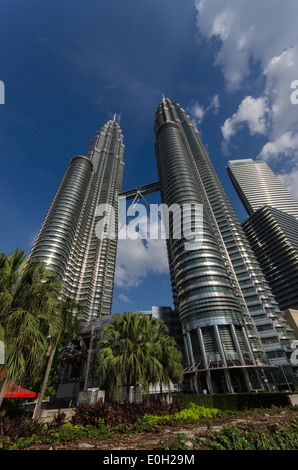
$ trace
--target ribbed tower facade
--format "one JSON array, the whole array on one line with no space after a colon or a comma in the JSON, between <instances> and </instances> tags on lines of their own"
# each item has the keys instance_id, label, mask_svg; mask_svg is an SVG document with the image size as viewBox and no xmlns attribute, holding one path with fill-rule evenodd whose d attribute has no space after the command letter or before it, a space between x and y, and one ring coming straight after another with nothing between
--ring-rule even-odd
<instances>
[{"instance_id":1,"label":"ribbed tower facade","mask_svg":"<svg viewBox=\"0 0 298 470\"><path fill-rule=\"evenodd\" d=\"M197 249L185 249L187 239L177 239L170 233L167 243L174 304L179 313L188 359L186 371L190 374L193 391L200 393L206 388L210 393L246 391L257 388L264 389L264 382L278 388L294 388L293 370L287 357L290 344L287 327L222 186L198 134L185 112L175 101L164 98L157 108L155 118L155 144L162 202L168 206L188 204L203 205L203 241ZM275 341L268 346L257 326L268 324ZM183 224L191 225L193 214L183 216Z\"/></svg>"},{"instance_id":2,"label":"ribbed tower facade","mask_svg":"<svg viewBox=\"0 0 298 470\"><path fill-rule=\"evenodd\" d=\"M281 310L290 308L298 309L298 203L292 195L264 161L245 159L229 161L227 170L231 180L249 216L242 224L245 233L264 273Z\"/></svg>"},{"instance_id":3,"label":"ribbed tower facade","mask_svg":"<svg viewBox=\"0 0 298 470\"><path fill-rule=\"evenodd\" d=\"M264 205L241 224L246 235L264 273L269 285L282 312L287 309L298 309L298 219L285 212L278 210L266 205Z\"/></svg>"},{"instance_id":4,"label":"ribbed tower facade","mask_svg":"<svg viewBox=\"0 0 298 470\"><path fill-rule=\"evenodd\" d=\"M77 156L72 159L66 171L33 246L30 256L43 259L49 266L61 276L65 283L67 295L84 305L85 311L85 320L90 321L111 313L117 241L117 231L110 235L106 234L105 229L109 217L115 216L114 225L118 226L118 195L122 188L124 164L124 150L123 137L119 126L115 119L107 122L97 133L95 137L91 142L87 156Z\"/></svg>"},{"instance_id":5,"label":"ribbed tower facade","mask_svg":"<svg viewBox=\"0 0 298 470\"><path fill-rule=\"evenodd\" d=\"M293 196L282 183L267 164L267 163L261 160L243 159L239 160L233 160L229 161L227 169L228 173L233 184L248 214L251 215L257 210L266 205L289 214L298 219L298 203Z\"/></svg>"}]
</instances>

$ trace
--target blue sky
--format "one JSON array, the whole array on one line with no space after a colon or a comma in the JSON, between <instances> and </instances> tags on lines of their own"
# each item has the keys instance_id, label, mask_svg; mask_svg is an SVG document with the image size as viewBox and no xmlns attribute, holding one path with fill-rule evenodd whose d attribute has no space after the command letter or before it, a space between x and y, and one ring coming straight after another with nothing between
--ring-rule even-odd
<instances>
[{"instance_id":1,"label":"blue sky","mask_svg":"<svg viewBox=\"0 0 298 470\"><path fill-rule=\"evenodd\" d=\"M86 154L91 140L99 128L116 113L124 136L125 150L125 170L123 190L157 180L153 127L154 113L163 93L176 101L188 112L199 131L215 167L240 220L247 217L225 171L228 159L245 158L264 158L294 195L298 198L298 106L291 103L291 82L298 79L298 5L296 0L125 0L83 0L43 0L2 0L0 20L0 80L5 84L5 104L0 104L0 148L1 170L0 201L1 221L0 250L8 253L18 246L29 252L70 159L77 154ZM122 243L119 248L113 311L149 309L152 305L173 305L163 242L148 241L147 246L140 242L133 246ZM148 202L159 203L159 195L148 196Z\"/></svg>"}]
</instances>

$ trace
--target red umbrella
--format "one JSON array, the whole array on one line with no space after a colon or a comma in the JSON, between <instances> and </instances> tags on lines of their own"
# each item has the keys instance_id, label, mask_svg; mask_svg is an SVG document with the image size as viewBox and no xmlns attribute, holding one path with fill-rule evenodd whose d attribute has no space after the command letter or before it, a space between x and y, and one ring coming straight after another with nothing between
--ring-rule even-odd
<instances>
[{"instance_id":1,"label":"red umbrella","mask_svg":"<svg viewBox=\"0 0 298 470\"><path fill-rule=\"evenodd\" d=\"M37 398L40 394L35 393L13 383L8 383L5 393L4 398ZM3 374L4 373L4 369L0 371L0 379Z\"/></svg>"},{"instance_id":2,"label":"red umbrella","mask_svg":"<svg viewBox=\"0 0 298 470\"><path fill-rule=\"evenodd\" d=\"M15 384L8 384L4 397L5 398L36 398L40 395Z\"/></svg>"}]
</instances>

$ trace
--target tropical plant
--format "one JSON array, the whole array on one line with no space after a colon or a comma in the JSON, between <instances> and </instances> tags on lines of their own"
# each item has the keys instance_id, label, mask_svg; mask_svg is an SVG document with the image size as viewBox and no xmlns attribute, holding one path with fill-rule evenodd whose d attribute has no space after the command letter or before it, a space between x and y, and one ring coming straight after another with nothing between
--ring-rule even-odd
<instances>
[{"instance_id":1,"label":"tropical plant","mask_svg":"<svg viewBox=\"0 0 298 470\"><path fill-rule=\"evenodd\" d=\"M13 296L13 290L16 283L27 261L24 251L18 248L16 248L13 252L8 255L2 252L0 254L0 338L3 338L4 334L4 322L6 317L10 311L10 308Z\"/></svg>"},{"instance_id":2,"label":"tropical plant","mask_svg":"<svg viewBox=\"0 0 298 470\"><path fill-rule=\"evenodd\" d=\"M63 289L63 284L60 278L42 262L27 259L23 251L18 248L8 255L0 254L0 304L1 338L5 345L5 365L0 365L1 381L0 406L1 406L8 382L21 381L25 376L33 373L40 364L48 348L48 336L56 337L61 329L60 301L58 295Z\"/></svg>"},{"instance_id":3,"label":"tropical plant","mask_svg":"<svg viewBox=\"0 0 298 470\"><path fill-rule=\"evenodd\" d=\"M129 390L131 386L140 385L144 390L148 392L150 384L158 383L162 379L170 380L173 378L178 379L178 373L176 374L172 368L165 365L170 362L174 356L173 349L175 343L166 336L167 330L165 325L162 321L151 316L137 312L124 312L124 315L117 314L113 316L113 320L104 327L104 339L98 342L97 347L97 358L95 368L95 375L107 391L115 395L119 387L125 385L127 390L126 399L129 400ZM180 372L179 381L181 380L182 372L182 368L177 367ZM179 353L177 352L175 356L175 361L178 361Z\"/></svg>"},{"instance_id":4,"label":"tropical plant","mask_svg":"<svg viewBox=\"0 0 298 470\"><path fill-rule=\"evenodd\" d=\"M80 316L83 312L83 306L72 299L68 297L60 301L59 307L60 321L61 319L60 329L57 336L50 337L50 344L48 352L49 357L40 394L36 404L33 416L33 419L38 419L41 411L42 402L46 389L49 378L50 372L57 347L60 345L66 344L72 339L77 336L80 326Z\"/></svg>"},{"instance_id":5,"label":"tropical plant","mask_svg":"<svg viewBox=\"0 0 298 470\"><path fill-rule=\"evenodd\" d=\"M162 387L164 385L170 387L172 383L176 383L181 386L183 375L182 356L181 352L177 348L176 340L172 337L163 333L158 335L158 358L162 366L161 373L158 379L160 386L160 391L161 397L163 392Z\"/></svg>"}]
</instances>

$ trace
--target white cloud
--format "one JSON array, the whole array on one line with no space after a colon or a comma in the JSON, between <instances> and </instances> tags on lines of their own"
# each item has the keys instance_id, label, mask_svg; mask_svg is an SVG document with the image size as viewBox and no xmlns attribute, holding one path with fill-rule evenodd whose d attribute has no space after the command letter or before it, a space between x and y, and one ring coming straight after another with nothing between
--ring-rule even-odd
<instances>
[{"instance_id":1,"label":"white cloud","mask_svg":"<svg viewBox=\"0 0 298 470\"><path fill-rule=\"evenodd\" d=\"M220 105L219 96L217 94L211 99L209 107L207 108L209 112L209 110L213 110L214 114L217 114L219 111Z\"/></svg>"},{"instance_id":2,"label":"white cloud","mask_svg":"<svg viewBox=\"0 0 298 470\"><path fill-rule=\"evenodd\" d=\"M295 198L298 202L298 169L296 168L291 172L287 174L279 174L277 175L282 182L287 188Z\"/></svg>"},{"instance_id":3,"label":"white cloud","mask_svg":"<svg viewBox=\"0 0 298 470\"><path fill-rule=\"evenodd\" d=\"M118 295L117 298L118 299L126 303L133 303L133 301L126 296L126 295L122 293Z\"/></svg>"},{"instance_id":4,"label":"white cloud","mask_svg":"<svg viewBox=\"0 0 298 470\"><path fill-rule=\"evenodd\" d=\"M115 285L128 289L139 286L149 274L164 274L169 272L165 239L157 237L158 231L158 221L157 217L151 215L151 221L149 225L147 217L142 217L135 219L139 224L133 222L128 225L128 229L124 225L123 230L127 229L128 238L119 238L118 242L115 278ZM149 228L149 238L146 237ZM138 226L136 231L136 224Z\"/></svg>"},{"instance_id":5,"label":"white cloud","mask_svg":"<svg viewBox=\"0 0 298 470\"><path fill-rule=\"evenodd\" d=\"M210 112L213 112L213 114L217 114L219 111L220 105L219 96L216 94L210 99L209 104L207 107L202 106L199 102L200 101L195 101L190 104L187 108L186 111L190 114L192 123L197 129L200 124L201 124L205 115Z\"/></svg>"},{"instance_id":6,"label":"white cloud","mask_svg":"<svg viewBox=\"0 0 298 470\"><path fill-rule=\"evenodd\" d=\"M202 123L204 115L205 115L205 111L203 106L201 106L199 102L196 102L192 104L187 110L189 113L190 114L192 123L196 128Z\"/></svg>"},{"instance_id":7,"label":"white cloud","mask_svg":"<svg viewBox=\"0 0 298 470\"><path fill-rule=\"evenodd\" d=\"M208 39L215 36L220 40L221 45L215 58L215 64L221 66L229 89L238 88L250 73L250 61L259 62L261 68L265 69L271 59L297 43L298 34L297 25L298 3L294 0L283 1L279 0L250 0L250 3L245 0L197 0L195 4L198 11L198 25L200 33Z\"/></svg>"},{"instance_id":8,"label":"white cloud","mask_svg":"<svg viewBox=\"0 0 298 470\"><path fill-rule=\"evenodd\" d=\"M237 130L246 123L248 127L251 135L258 134L265 134L266 130L266 116L270 110L266 104L266 100L262 97L256 99L250 96L246 96L240 104L236 113L232 117L227 119L221 129L225 140L229 140L237 131Z\"/></svg>"},{"instance_id":9,"label":"white cloud","mask_svg":"<svg viewBox=\"0 0 298 470\"><path fill-rule=\"evenodd\" d=\"M268 162L279 161L286 158L288 163L297 163L298 147L298 135L290 132L286 132L279 137L275 141L271 141L265 144L260 154L259 153L259 158Z\"/></svg>"},{"instance_id":10,"label":"white cloud","mask_svg":"<svg viewBox=\"0 0 298 470\"><path fill-rule=\"evenodd\" d=\"M252 69L259 72L259 76L264 79L264 89L255 96L250 96L243 99L239 105L238 110L229 118L225 122L222 128L225 146L232 144L231 139L246 124L252 135L259 134L264 135L268 141L260 152L258 158L266 159L268 163L278 162L288 167L283 173L294 175L298 166L298 105L291 104L291 82L298 79L298 30L297 26L298 4L297 0L261 0L249 0L197 0L196 5L198 16L197 22L200 34L208 40L218 38L218 48L215 56L214 65L220 67L224 76L227 91L231 92L253 86L249 81Z\"/></svg>"}]
</instances>

